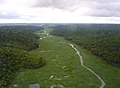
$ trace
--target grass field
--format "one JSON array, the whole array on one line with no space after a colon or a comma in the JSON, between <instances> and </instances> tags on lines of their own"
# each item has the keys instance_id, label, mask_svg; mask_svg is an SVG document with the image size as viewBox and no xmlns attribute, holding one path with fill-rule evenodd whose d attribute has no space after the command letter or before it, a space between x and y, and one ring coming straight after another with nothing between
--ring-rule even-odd
<instances>
[{"instance_id":1,"label":"grass field","mask_svg":"<svg viewBox=\"0 0 120 88\"><path fill-rule=\"evenodd\" d=\"M9 88L13 88L13 84L17 84L19 86L16 88L28 88L29 84L32 83L40 83L41 88L49 88L52 86L57 86L53 88L99 88L100 84L100 81L90 72L82 67L79 62L79 59L74 50L67 44L69 42L65 40L61 37L53 36L51 37L46 37L45 39L41 40L40 41L40 47L37 49L30 52L30 53L34 53L35 55L44 57L44 58L46 61L46 65L43 67L39 69L29 69L31 70L26 69L19 72L12 83ZM98 75L100 75L105 82L106 83L105 88L120 88L120 69L118 69L112 66L107 64L99 58L88 51L74 44L77 48L77 49L81 51L82 57L83 55L85 65L89 67L95 71Z\"/></svg>"}]
</instances>

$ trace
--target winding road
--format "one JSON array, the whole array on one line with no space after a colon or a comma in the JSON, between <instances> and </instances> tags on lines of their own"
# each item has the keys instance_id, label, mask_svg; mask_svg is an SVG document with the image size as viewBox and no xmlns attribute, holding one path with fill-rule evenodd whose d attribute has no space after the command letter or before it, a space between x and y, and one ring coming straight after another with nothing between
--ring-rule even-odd
<instances>
[{"instance_id":1,"label":"winding road","mask_svg":"<svg viewBox=\"0 0 120 88\"><path fill-rule=\"evenodd\" d=\"M81 65L82 66L88 70L98 78L101 82L101 86L98 88L104 88L105 84L104 80L97 74L91 69L84 65L84 62L82 56L81 57L79 50L78 52L77 48L75 48L73 44L68 43L76 52L76 53L79 57Z\"/></svg>"}]
</instances>

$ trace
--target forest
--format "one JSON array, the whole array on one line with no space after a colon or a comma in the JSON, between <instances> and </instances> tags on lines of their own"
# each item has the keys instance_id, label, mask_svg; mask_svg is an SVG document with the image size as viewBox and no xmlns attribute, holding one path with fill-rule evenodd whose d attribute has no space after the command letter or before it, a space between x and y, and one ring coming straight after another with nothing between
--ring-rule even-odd
<instances>
[{"instance_id":1,"label":"forest","mask_svg":"<svg viewBox=\"0 0 120 88\"><path fill-rule=\"evenodd\" d=\"M120 66L120 25L118 24L66 24L64 25L64 24L62 25L52 26L53 29L56 29L51 32L52 35L62 36L66 39L75 43L84 48L89 50L94 54L100 57L105 61L108 63L113 65L119 68Z\"/></svg>"},{"instance_id":2,"label":"forest","mask_svg":"<svg viewBox=\"0 0 120 88\"><path fill-rule=\"evenodd\" d=\"M39 30L43 30L44 29L43 27L33 26L0 26L0 88L5 88L11 83L14 78L16 74L16 72L20 71L22 69L30 69L39 68L45 65L45 60L41 57L36 56L31 53L29 53L30 51L39 47L39 43L38 41L39 37L33 33Z\"/></svg>"}]
</instances>

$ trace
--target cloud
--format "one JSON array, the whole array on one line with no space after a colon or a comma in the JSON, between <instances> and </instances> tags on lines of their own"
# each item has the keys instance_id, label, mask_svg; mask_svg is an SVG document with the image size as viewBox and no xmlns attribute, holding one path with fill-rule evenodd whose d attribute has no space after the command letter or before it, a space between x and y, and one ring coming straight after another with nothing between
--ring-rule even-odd
<instances>
[{"instance_id":1,"label":"cloud","mask_svg":"<svg viewBox=\"0 0 120 88\"><path fill-rule=\"evenodd\" d=\"M120 1L113 1L115 2L111 1L107 1L109 2L104 3L106 2L96 3L95 7L91 9L92 10L87 13L92 16L105 17L120 17L120 9L119 11L120 5Z\"/></svg>"},{"instance_id":2,"label":"cloud","mask_svg":"<svg viewBox=\"0 0 120 88\"><path fill-rule=\"evenodd\" d=\"M0 11L0 19L16 19L20 18L20 15L15 12L8 12Z\"/></svg>"},{"instance_id":3,"label":"cloud","mask_svg":"<svg viewBox=\"0 0 120 88\"><path fill-rule=\"evenodd\" d=\"M6 0L0 0L0 4L3 4L5 1Z\"/></svg>"},{"instance_id":4,"label":"cloud","mask_svg":"<svg viewBox=\"0 0 120 88\"><path fill-rule=\"evenodd\" d=\"M79 11L80 14L81 12L80 10L82 9L83 12L84 8L86 10L87 8L87 11L84 11L85 12L81 14L88 16L107 17L113 16L117 17L115 16L119 17L120 15L120 9L119 11L120 5L120 1L118 0L36 0L36 3L32 6L35 7L41 7L54 8L61 9L74 12Z\"/></svg>"},{"instance_id":5,"label":"cloud","mask_svg":"<svg viewBox=\"0 0 120 88\"><path fill-rule=\"evenodd\" d=\"M120 22L120 9L119 11L120 5L120 1L118 0L0 0L0 22L6 22L4 21L15 22L41 22L46 23L50 22L55 23L91 23L89 22L96 23L94 22L101 23L107 23L114 22L112 23L118 22L116 23Z\"/></svg>"},{"instance_id":6,"label":"cloud","mask_svg":"<svg viewBox=\"0 0 120 88\"><path fill-rule=\"evenodd\" d=\"M73 8L73 6L77 5L79 2L79 0L73 0L75 1L71 0L36 0L36 3L32 6L37 7L50 7L54 8L63 9L69 10L69 9ZM80 3L82 3L81 1Z\"/></svg>"},{"instance_id":7,"label":"cloud","mask_svg":"<svg viewBox=\"0 0 120 88\"><path fill-rule=\"evenodd\" d=\"M88 14L89 16L100 17L120 17L120 11L114 10L116 11L111 10L101 9L93 9L89 11Z\"/></svg>"}]
</instances>

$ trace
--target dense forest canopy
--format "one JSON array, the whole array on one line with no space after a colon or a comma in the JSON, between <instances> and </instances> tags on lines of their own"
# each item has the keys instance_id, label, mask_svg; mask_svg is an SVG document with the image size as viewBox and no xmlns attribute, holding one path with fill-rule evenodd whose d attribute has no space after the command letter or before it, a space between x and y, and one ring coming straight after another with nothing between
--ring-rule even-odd
<instances>
[{"instance_id":1,"label":"dense forest canopy","mask_svg":"<svg viewBox=\"0 0 120 88\"><path fill-rule=\"evenodd\" d=\"M39 47L38 39L39 37L33 33L39 30L43 30L45 28L34 26L0 26L0 88L6 88L11 82L14 77L14 74L21 69L27 69L38 68L44 65L45 63L44 59L42 57L38 57L29 53L29 51L35 49Z\"/></svg>"},{"instance_id":2,"label":"dense forest canopy","mask_svg":"<svg viewBox=\"0 0 120 88\"><path fill-rule=\"evenodd\" d=\"M70 24L66 25L61 25L53 26L52 28L56 29L52 31L51 34L65 37L66 39L71 41L89 50L94 54L100 57L107 62L115 66L120 67L120 25L118 24Z\"/></svg>"},{"instance_id":3,"label":"dense forest canopy","mask_svg":"<svg viewBox=\"0 0 120 88\"><path fill-rule=\"evenodd\" d=\"M40 38L34 34L32 33L39 30L43 30L43 29L42 27L32 26L1 26L0 29L0 44L4 45L5 46L10 46L14 47L15 45L15 47L20 46L18 47L23 48L27 50L31 50L38 47L39 44L37 44L37 38Z\"/></svg>"}]
</instances>

